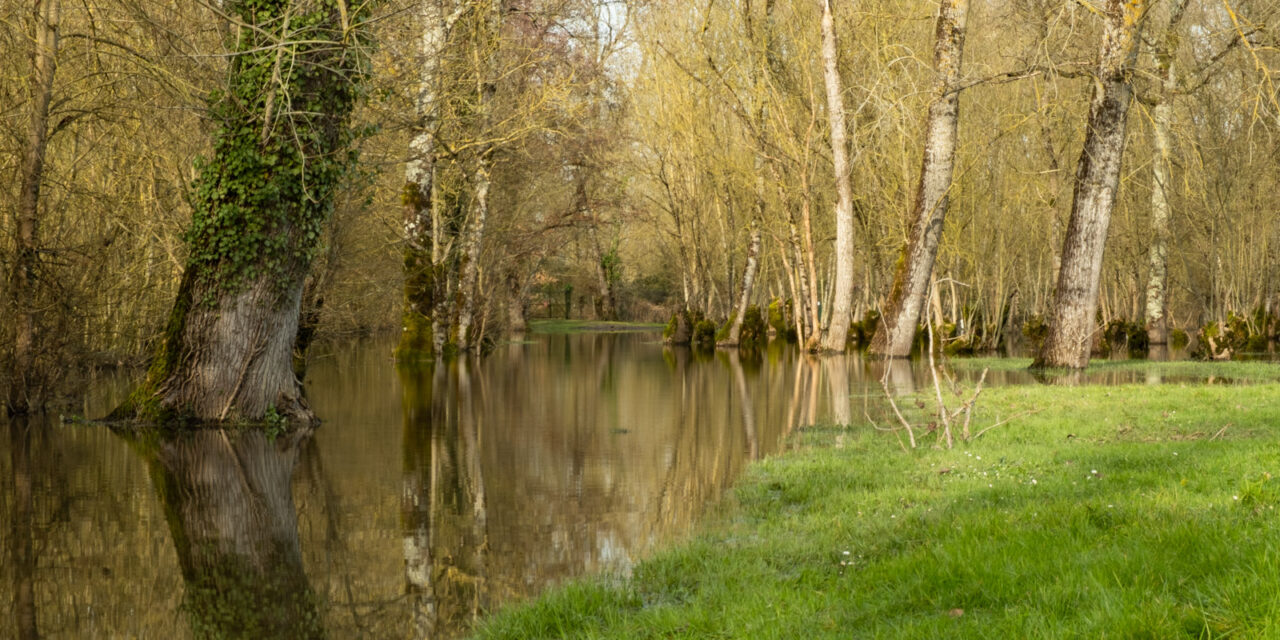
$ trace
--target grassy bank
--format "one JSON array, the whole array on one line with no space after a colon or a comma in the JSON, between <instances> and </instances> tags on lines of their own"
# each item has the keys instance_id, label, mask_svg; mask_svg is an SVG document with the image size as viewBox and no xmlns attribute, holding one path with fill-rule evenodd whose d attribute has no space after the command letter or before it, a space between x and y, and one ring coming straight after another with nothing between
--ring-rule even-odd
<instances>
[{"instance_id":1,"label":"grassy bank","mask_svg":"<svg viewBox=\"0 0 1280 640\"><path fill-rule=\"evenodd\" d=\"M1065 638L1280 637L1280 477L1280 384L1251 386L1012 387L987 390L981 399L975 426L1033 411L956 450L902 452L892 436L866 428L813 427L797 435L797 451L754 465L734 495L694 538L639 565L629 580L576 583L490 618L478 632L480 638L582 637L587 638Z\"/></svg>"}]
</instances>

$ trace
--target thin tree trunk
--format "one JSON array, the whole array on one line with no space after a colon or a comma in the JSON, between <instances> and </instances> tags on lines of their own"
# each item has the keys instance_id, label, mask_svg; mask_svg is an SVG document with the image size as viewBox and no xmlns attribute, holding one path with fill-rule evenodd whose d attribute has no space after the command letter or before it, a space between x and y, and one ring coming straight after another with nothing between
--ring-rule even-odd
<instances>
[{"instance_id":1,"label":"thin tree trunk","mask_svg":"<svg viewBox=\"0 0 1280 640\"><path fill-rule=\"evenodd\" d=\"M1163 42L1156 55L1161 77L1161 86L1153 114L1153 134L1156 156L1153 163L1153 181L1151 197L1152 226L1149 253L1150 272L1146 292L1145 316L1149 342L1156 345L1168 344L1167 300L1168 246L1170 238L1170 207L1168 197L1170 182L1171 133L1173 114L1173 94L1176 89L1176 56L1178 40L1176 29L1186 8L1187 0L1172 0L1170 19Z\"/></svg>"},{"instance_id":2,"label":"thin tree trunk","mask_svg":"<svg viewBox=\"0 0 1280 640\"><path fill-rule=\"evenodd\" d=\"M836 266L833 301L829 316L830 320L821 346L825 351L845 352L852 317L853 279L853 197L851 181L851 169L847 152L846 122L841 83L838 68L838 44L830 0L825 0L822 20L824 72L835 176L838 196L835 210L836 226L835 260Z\"/></svg>"},{"instance_id":3,"label":"thin tree trunk","mask_svg":"<svg viewBox=\"0 0 1280 640\"><path fill-rule=\"evenodd\" d=\"M1053 316L1045 342L1032 368L1084 368L1088 363L1095 330L1095 318L1106 238L1118 186L1129 108L1132 98L1129 69L1136 55L1140 24L1146 10L1146 0L1107 0L1104 13L1104 26L1097 80L1091 105L1086 139L1077 167L1074 199L1053 306Z\"/></svg>"},{"instance_id":4,"label":"thin tree trunk","mask_svg":"<svg viewBox=\"0 0 1280 640\"><path fill-rule=\"evenodd\" d=\"M968 0L940 0L934 54L935 78L932 101L929 108L919 186L914 204L912 229L884 309L884 314L871 345L871 352L889 357L909 357L922 311L926 304L925 298L941 238L953 176L959 113L959 97L956 85L961 68Z\"/></svg>"},{"instance_id":5,"label":"thin tree trunk","mask_svg":"<svg viewBox=\"0 0 1280 640\"><path fill-rule=\"evenodd\" d=\"M464 352L474 347L470 334L471 326L474 320L476 291L479 269L480 252L489 208L490 174L490 160L487 154L480 158L474 177L474 198L472 214L468 232L464 242L460 282L458 297L458 319L455 339L458 350Z\"/></svg>"},{"instance_id":6,"label":"thin tree trunk","mask_svg":"<svg viewBox=\"0 0 1280 640\"><path fill-rule=\"evenodd\" d=\"M60 0L36 0L31 18L34 44L31 54L30 110L21 166L21 179L15 229L15 258L9 278L9 290L15 330L13 353L13 363L6 409L12 415L26 414L40 404L39 389L42 384L36 368L36 356L39 326L36 296L39 242L39 209L49 131L49 114L57 63L59 36Z\"/></svg>"},{"instance_id":7,"label":"thin tree trunk","mask_svg":"<svg viewBox=\"0 0 1280 640\"><path fill-rule=\"evenodd\" d=\"M757 219L753 218L751 222L750 236L742 282L741 291L732 322L727 337L719 345L724 346L736 346L740 343L743 321L754 287L759 265L759 257L762 239L762 232Z\"/></svg>"},{"instance_id":8,"label":"thin tree trunk","mask_svg":"<svg viewBox=\"0 0 1280 640\"><path fill-rule=\"evenodd\" d=\"M434 194L437 157L436 129L439 125L441 92L439 73L449 33L461 13L456 0L418 0L418 20L422 33L419 52L417 94L415 98L415 132L409 144L409 156L405 170L404 267L405 275L402 333L396 357L402 359L438 357L444 341L440 312L445 298L438 205Z\"/></svg>"}]
</instances>

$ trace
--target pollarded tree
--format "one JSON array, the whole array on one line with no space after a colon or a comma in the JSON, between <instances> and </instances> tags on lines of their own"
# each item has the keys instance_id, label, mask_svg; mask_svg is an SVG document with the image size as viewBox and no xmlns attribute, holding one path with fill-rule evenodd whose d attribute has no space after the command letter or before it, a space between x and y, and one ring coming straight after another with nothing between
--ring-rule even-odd
<instances>
[{"instance_id":1,"label":"pollarded tree","mask_svg":"<svg viewBox=\"0 0 1280 640\"><path fill-rule=\"evenodd\" d=\"M367 65L362 28L374 2L358 6L339 0L233 0L222 5L230 24L227 47L232 51L226 85L211 94L210 116L217 124L211 158L197 162L198 177L192 186L193 219L186 238L191 251L161 345L144 383L116 413L116 417L177 418L201 421L261 420L273 413L299 422L314 421L291 365L302 290L338 185L352 161L350 115L359 98Z\"/></svg>"},{"instance_id":2,"label":"pollarded tree","mask_svg":"<svg viewBox=\"0 0 1280 640\"><path fill-rule=\"evenodd\" d=\"M1072 212L1066 236L1052 310L1052 318L1046 339L1033 364L1032 368L1084 368L1088 363L1095 330L1095 318L1106 238L1119 184L1121 162L1124 152L1127 120L1133 93L1130 76L1137 51L1140 31L1148 8L1145 0L1108 0L1102 10L1104 26L1099 61L1084 144L1077 166Z\"/></svg>"}]
</instances>

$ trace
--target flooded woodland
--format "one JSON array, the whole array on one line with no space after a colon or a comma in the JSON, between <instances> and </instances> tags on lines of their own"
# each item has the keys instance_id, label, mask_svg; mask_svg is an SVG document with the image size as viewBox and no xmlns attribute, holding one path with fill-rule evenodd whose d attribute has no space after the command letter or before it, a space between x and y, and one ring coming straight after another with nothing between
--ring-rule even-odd
<instances>
[{"instance_id":1,"label":"flooded woodland","mask_svg":"<svg viewBox=\"0 0 1280 640\"><path fill-rule=\"evenodd\" d=\"M1280 338L1280 5L1272 0L861 0L857 2L604 0L84 0L0 0L0 387L3 394L3 582L14 637L455 637L483 614L579 575L624 580L639 559L690 532L753 462L783 451L810 424L856 426L953 444L952 418L968 423L983 384L1233 382L1231 364L1204 375L1089 365L1111 358L1275 359ZM1028 355L1028 361L933 367L935 361L987 353ZM944 402L939 374L974 391ZM918 419L932 393L938 420Z\"/></svg>"}]
</instances>

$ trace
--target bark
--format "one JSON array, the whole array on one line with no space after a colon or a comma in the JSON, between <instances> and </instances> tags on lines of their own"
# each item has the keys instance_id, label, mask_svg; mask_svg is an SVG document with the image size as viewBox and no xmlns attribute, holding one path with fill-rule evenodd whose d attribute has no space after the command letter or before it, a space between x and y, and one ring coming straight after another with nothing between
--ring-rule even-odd
<instances>
[{"instance_id":1,"label":"bark","mask_svg":"<svg viewBox=\"0 0 1280 640\"><path fill-rule=\"evenodd\" d=\"M853 197L851 181L851 169L847 153L846 121L841 84L838 68L838 46L830 0L825 0L822 20L824 72L835 176L838 196L835 210L836 226L836 240L835 247L836 269L833 297L827 330L823 338L822 347L825 351L841 352L845 350L852 318L853 280Z\"/></svg>"},{"instance_id":2,"label":"bark","mask_svg":"<svg viewBox=\"0 0 1280 640\"><path fill-rule=\"evenodd\" d=\"M409 144L409 156L405 171L404 267L405 271L403 326L397 357L403 359L433 357L439 353L434 336L440 334L437 310L444 296L441 290L438 215L436 211L435 182L437 155L436 129L439 125L440 103L440 66L449 33L458 16L453 0L419 0L418 19L422 33L419 54L418 92L415 101L415 132Z\"/></svg>"},{"instance_id":3,"label":"bark","mask_svg":"<svg viewBox=\"0 0 1280 640\"><path fill-rule=\"evenodd\" d=\"M1087 366L1095 330L1095 318L1106 238L1118 186L1125 139L1128 112L1132 97L1129 70L1136 55L1140 24L1147 6L1143 0L1107 0L1104 13L1104 30L1085 143L1078 163L1072 210L1063 251L1048 335L1031 368L1083 368Z\"/></svg>"},{"instance_id":4,"label":"bark","mask_svg":"<svg viewBox=\"0 0 1280 640\"><path fill-rule=\"evenodd\" d=\"M464 352L477 345L473 345L471 330L475 315L480 252L489 211L489 194L491 185L490 168L490 160L488 156L482 156L473 179L474 195L473 210L464 243L458 297L458 319L456 329L453 333L458 350Z\"/></svg>"},{"instance_id":5,"label":"bark","mask_svg":"<svg viewBox=\"0 0 1280 640\"><path fill-rule=\"evenodd\" d=\"M1161 82L1153 112L1153 134L1156 156L1153 163L1153 181L1151 197L1152 226L1149 253L1150 272L1146 292L1145 316L1149 341L1153 345L1165 345L1168 341L1167 302L1168 262L1168 250L1171 214L1169 201L1171 142L1173 95L1177 88L1175 63L1178 40L1176 28L1186 8L1187 0L1172 0L1170 19L1163 42L1156 53Z\"/></svg>"},{"instance_id":6,"label":"bark","mask_svg":"<svg viewBox=\"0 0 1280 640\"><path fill-rule=\"evenodd\" d=\"M760 226L756 219L752 219L749 242L742 282L741 291L727 336L719 346L737 346L740 342L744 317L746 313L754 287L759 265L759 257L762 240L762 234Z\"/></svg>"},{"instance_id":7,"label":"bark","mask_svg":"<svg viewBox=\"0 0 1280 640\"><path fill-rule=\"evenodd\" d=\"M10 447L13 499L9 521L8 562L12 563L13 590L12 595L12 613L17 640L37 640L40 636L37 624L35 589L37 559L33 543L34 512L33 505L33 483L30 453L32 428L25 418L15 418L9 422Z\"/></svg>"},{"instance_id":8,"label":"bark","mask_svg":"<svg viewBox=\"0 0 1280 640\"><path fill-rule=\"evenodd\" d=\"M953 176L959 114L959 93L956 86L960 75L968 5L968 0L941 0L937 21L934 57L935 77L932 100L928 112L920 179L912 214L912 227L884 309L883 316L871 345L871 352L885 356L901 358L909 356L921 315L941 238Z\"/></svg>"},{"instance_id":9,"label":"bark","mask_svg":"<svg viewBox=\"0 0 1280 640\"><path fill-rule=\"evenodd\" d=\"M285 11L285 20L266 18L234 39L238 51L229 68L226 93L210 106L210 117L218 123L211 159L199 165L199 176L192 188L194 213L188 238L191 250L159 355L154 358L147 380L113 416L210 422L267 420L273 414L301 423L315 422L293 369L292 354L298 327L302 291L348 155L350 114L357 103L362 70L360 34L349 34L341 46L308 40L294 41L287 12L301 6L283 1L267 9ZM306 5L314 12L301 17L322 34L343 33L348 15L336 5ZM312 104L311 111L272 118L272 95L285 92L295 104ZM292 59L285 75L264 75L271 59L262 53L278 46ZM249 23L271 11L255 12L242 5L230 5Z\"/></svg>"},{"instance_id":10,"label":"bark","mask_svg":"<svg viewBox=\"0 0 1280 640\"><path fill-rule=\"evenodd\" d=\"M171 532L185 586L183 605L197 638L324 638L318 604L303 568L291 482L301 448L311 437L310 429L302 429L280 439L269 439L263 432L207 430L176 436L158 436L154 444L144 436L153 479Z\"/></svg>"},{"instance_id":11,"label":"bark","mask_svg":"<svg viewBox=\"0 0 1280 640\"><path fill-rule=\"evenodd\" d=\"M40 323L36 299L40 222L39 217L40 197L49 132L49 118L59 43L60 0L35 0L32 18L34 47L31 52L30 109L21 162L19 196L16 212L15 237L15 258L9 277L9 292L14 321L13 365L7 402L7 411L12 415L25 414L39 405L40 374L36 369L36 355Z\"/></svg>"}]
</instances>

